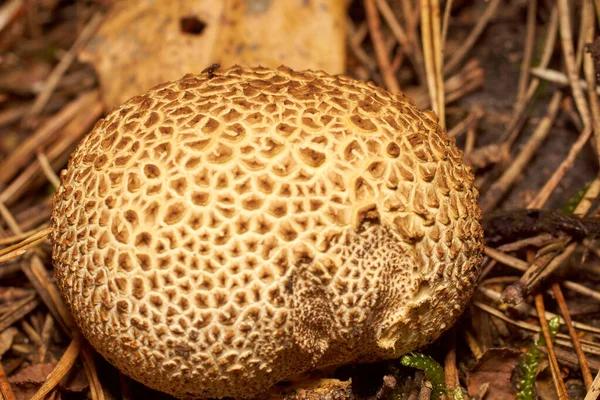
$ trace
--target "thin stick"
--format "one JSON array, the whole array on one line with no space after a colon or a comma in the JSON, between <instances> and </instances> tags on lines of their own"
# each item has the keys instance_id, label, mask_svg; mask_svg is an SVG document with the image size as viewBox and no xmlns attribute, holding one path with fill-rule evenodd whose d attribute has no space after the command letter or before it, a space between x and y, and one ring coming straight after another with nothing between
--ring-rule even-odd
<instances>
[{"instance_id":1,"label":"thin stick","mask_svg":"<svg viewBox=\"0 0 600 400\"><path fill-rule=\"evenodd\" d=\"M453 3L453 0L447 0L446 3L444 11L443 21L442 34L442 47L445 48L445 47L449 25L450 16Z\"/></svg>"},{"instance_id":2,"label":"thin stick","mask_svg":"<svg viewBox=\"0 0 600 400\"><path fill-rule=\"evenodd\" d=\"M32 243L36 243L43 239L53 231L51 227L46 228L38 231L25 238L25 239L18 243L9 247L0 250L0 256L4 255L16 249L18 249Z\"/></svg>"},{"instance_id":3,"label":"thin stick","mask_svg":"<svg viewBox=\"0 0 600 400\"><path fill-rule=\"evenodd\" d=\"M600 160L600 104L597 92L593 90L596 83L596 73L600 71L595 71L595 68L591 53L587 52L583 55L584 70L587 86L591 88L588 92L589 103L591 112L591 119L596 145L596 153L597 151L599 162ZM593 6L591 0L584 0L584 7L582 11L584 20L584 34L585 42L590 43L594 40L595 32L595 24L593 12ZM600 87L596 88L600 90Z\"/></svg>"},{"instance_id":4,"label":"thin stick","mask_svg":"<svg viewBox=\"0 0 600 400\"><path fill-rule=\"evenodd\" d=\"M94 360L94 353L88 345L83 345L81 350L82 360L87 377L90 384L90 393L93 400L105 400L103 389L98 377L97 369Z\"/></svg>"},{"instance_id":5,"label":"thin stick","mask_svg":"<svg viewBox=\"0 0 600 400\"><path fill-rule=\"evenodd\" d=\"M569 0L558 0L558 6L560 22L560 28L561 44L563 51L563 55L568 76L574 100L585 126L590 124L590 116L588 106L583 93L578 83L578 69L576 65L575 55L572 36L570 18L570 4Z\"/></svg>"},{"instance_id":6,"label":"thin stick","mask_svg":"<svg viewBox=\"0 0 600 400\"><path fill-rule=\"evenodd\" d=\"M579 363L584 380L585 385L587 390L589 390L593 379L588 364L587 359L581 347L581 343L573 325L568 307L561 289L559 283L554 283L551 285L563 318L568 329Z\"/></svg>"},{"instance_id":7,"label":"thin stick","mask_svg":"<svg viewBox=\"0 0 600 400\"><path fill-rule=\"evenodd\" d=\"M460 122L447 132L448 137L458 137L463 133L473 124L481 118L484 114L483 108L479 107L475 107L469 114L465 119Z\"/></svg>"},{"instance_id":8,"label":"thin stick","mask_svg":"<svg viewBox=\"0 0 600 400\"><path fill-rule=\"evenodd\" d=\"M599 370L594 380L592 385L588 391L584 400L597 400L600 395L600 370Z\"/></svg>"},{"instance_id":9,"label":"thin stick","mask_svg":"<svg viewBox=\"0 0 600 400\"><path fill-rule=\"evenodd\" d=\"M385 46L383 36L380 30L380 22L375 2L375 0L364 0L364 4L367 16L367 21L369 28L371 38L375 50L376 56L384 82L387 89L394 93L400 93L400 87L393 71Z\"/></svg>"},{"instance_id":10,"label":"thin stick","mask_svg":"<svg viewBox=\"0 0 600 400\"><path fill-rule=\"evenodd\" d=\"M43 225L37 228L28 231L21 234L9 236L10 237L5 237L0 239L0 246L8 245L12 243L18 242L28 238L32 235L47 228L47 223L44 223Z\"/></svg>"},{"instance_id":11,"label":"thin stick","mask_svg":"<svg viewBox=\"0 0 600 400\"><path fill-rule=\"evenodd\" d=\"M21 265L21 269L33 286L40 297L61 327L68 336L72 334L74 324L71 316L63 302L56 286L49 278L49 274L40 258L34 255L31 259L31 263L25 263ZM22 232L11 213L1 201L0 203L0 214L5 220L12 231L18 234Z\"/></svg>"},{"instance_id":12,"label":"thin stick","mask_svg":"<svg viewBox=\"0 0 600 400\"><path fill-rule=\"evenodd\" d=\"M540 324L546 343L546 347L548 350L548 358L550 362L551 370L555 387L559 400L569 400L564 382L560 373L560 368L558 364L554 350L554 346L550 332L548 322L545 317L545 308L542 295L538 293L535 297L535 302L539 317Z\"/></svg>"},{"instance_id":13,"label":"thin stick","mask_svg":"<svg viewBox=\"0 0 600 400\"><path fill-rule=\"evenodd\" d=\"M49 121L40 127L35 133L31 135L6 158L0 165L0 186L8 182L20 169L28 164L31 157L37 148L44 146L54 135L78 114L93 103L98 101L99 96L99 92L95 90L82 94L66 106L62 108L60 112L52 117Z\"/></svg>"},{"instance_id":14,"label":"thin stick","mask_svg":"<svg viewBox=\"0 0 600 400\"><path fill-rule=\"evenodd\" d=\"M79 336L76 336L72 341L59 361L54 369L47 378L43 385L38 390L30 400L43 400L46 395L51 392L66 375L73 366L79 355L81 348L81 340Z\"/></svg>"},{"instance_id":15,"label":"thin stick","mask_svg":"<svg viewBox=\"0 0 600 400\"><path fill-rule=\"evenodd\" d=\"M517 103L511 118L500 138L500 142L505 142L510 146L514 140L518 137L519 132L524 121L524 116L528 103L534 95L541 81L537 78L531 80L525 97L522 101ZM540 63L537 67L546 68L551 60L557 38L558 28L558 12L557 7L553 7L546 34L545 43Z\"/></svg>"},{"instance_id":16,"label":"thin stick","mask_svg":"<svg viewBox=\"0 0 600 400\"><path fill-rule=\"evenodd\" d=\"M569 151L567 156L560 165L544 186L538 193L531 203L533 208L538 208L541 204L545 203L562 179L566 173L572 166L576 157L581 151L591 136L592 130L591 125L587 125L581 133L578 138Z\"/></svg>"},{"instance_id":17,"label":"thin stick","mask_svg":"<svg viewBox=\"0 0 600 400\"><path fill-rule=\"evenodd\" d=\"M375 72L377 65L372 61L370 56L366 53L360 45L363 39L360 37L359 33L355 27L353 22L349 17L346 22L347 26L347 31L348 41L351 49L354 54L358 59L370 73ZM364 25L367 29L368 31L368 26Z\"/></svg>"},{"instance_id":18,"label":"thin stick","mask_svg":"<svg viewBox=\"0 0 600 400\"><path fill-rule=\"evenodd\" d=\"M452 56L443 69L444 74L448 74L458 67L475 43L489 22L495 14L502 0L491 0L483 14L479 17L478 22L462 45Z\"/></svg>"},{"instance_id":19,"label":"thin stick","mask_svg":"<svg viewBox=\"0 0 600 400\"><path fill-rule=\"evenodd\" d=\"M490 188L482 199L481 204L484 213L491 211L502 199L513 183L522 172L525 166L533 156L535 152L546 138L549 131L557 114L562 97L561 93L557 91L554 94L549 104L547 113L538 125L536 129L520 153L515 159L508 169L504 173Z\"/></svg>"},{"instance_id":20,"label":"thin stick","mask_svg":"<svg viewBox=\"0 0 600 400\"><path fill-rule=\"evenodd\" d=\"M456 362L456 333L455 329L452 329L448 336L448 350L445 357L444 363L444 367L445 379L446 387L451 391L457 389L459 385L459 379L457 367ZM455 398L452 395L451 398Z\"/></svg>"},{"instance_id":21,"label":"thin stick","mask_svg":"<svg viewBox=\"0 0 600 400\"><path fill-rule=\"evenodd\" d=\"M42 151L38 151L36 154L37 159L44 174L48 180L53 186L56 190L60 184L60 180L54 171L46 155Z\"/></svg>"},{"instance_id":22,"label":"thin stick","mask_svg":"<svg viewBox=\"0 0 600 400\"><path fill-rule=\"evenodd\" d=\"M525 98L528 85L529 73L533 52L535 37L536 18L537 8L537 0L528 0L526 36L524 52L521 69L518 88L517 100L517 104Z\"/></svg>"},{"instance_id":23,"label":"thin stick","mask_svg":"<svg viewBox=\"0 0 600 400\"><path fill-rule=\"evenodd\" d=\"M16 400L16 398L9 383L7 378L3 367L1 363L0 364L0 396L1 394L3 400Z\"/></svg>"},{"instance_id":24,"label":"thin stick","mask_svg":"<svg viewBox=\"0 0 600 400\"><path fill-rule=\"evenodd\" d=\"M441 38L441 32L440 9L439 0L431 0L431 17L432 41L433 49L432 47L437 96L437 104L439 123L442 129L446 130L444 79L442 69L443 69L444 51Z\"/></svg>"},{"instance_id":25,"label":"thin stick","mask_svg":"<svg viewBox=\"0 0 600 400\"><path fill-rule=\"evenodd\" d=\"M388 3L386 0L376 0L377 6L393 34L399 42L408 58L414 66L417 76L421 82L425 82L425 77L423 73L423 55L419 46L414 46L408 35L398 21Z\"/></svg>"},{"instance_id":26,"label":"thin stick","mask_svg":"<svg viewBox=\"0 0 600 400\"><path fill-rule=\"evenodd\" d=\"M103 17L99 12L92 16L92 17L67 53L63 55L60 61L50 74L44 85L43 89L36 98L29 113L26 118L29 119L35 118L41 112L53 93L60 80L80 51L91 38L96 31L103 19Z\"/></svg>"},{"instance_id":27,"label":"thin stick","mask_svg":"<svg viewBox=\"0 0 600 400\"><path fill-rule=\"evenodd\" d=\"M535 76L539 78L556 84L562 87L566 87L569 86L569 81L567 75L560 71L544 68L535 67L530 69L530 73ZM587 81L580 79L578 82L582 89L587 92L589 87ZM600 87L596 87L596 93L600 95Z\"/></svg>"},{"instance_id":28,"label":"thin stick","mask_svg":"<svg viewBox=\"0 0 600 400\"><path fill-rule=\"evenodd\" d=\"M2 5L0 8L0 31L2 31L15 17L24 6L24 0L10 0Z\"/></svg>"},{"instance_id":29,"label":"thin stick","mask_svg":"<svg viewBox=\"0 0 600 400\"><path fill-rule=\"evenodd\" d=\"M424 55L428 92L430 99L430 103L434 112L439 115L438 91L437 82L435 71L435 56L433 53L433 45L431 23L431 5L430 0L421 0L421 25L422 43Z\"/></svg>"}]
</instances>

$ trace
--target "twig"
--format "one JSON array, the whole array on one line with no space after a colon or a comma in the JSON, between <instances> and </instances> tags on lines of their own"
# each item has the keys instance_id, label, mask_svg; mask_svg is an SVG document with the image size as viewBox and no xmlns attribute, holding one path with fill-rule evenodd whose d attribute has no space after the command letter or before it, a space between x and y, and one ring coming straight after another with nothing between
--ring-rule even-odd
<instances>
[{"instance_id":1,"label":"twig","mask_svg":"<svg viewBox=\"0 0 600 400\"><path fill-rule=\"evenodd\" d=\"M28 137L21 145L14 150L0 166L0 186L7 183L21 168L27 165L36 149L42 147L64 126L85 108L89 106L94 102L98 101L99 95L98 91L91 91L82 94L75 100L71 102L33 134Z\"/></svg>"},{"instance_id":2,"label":"twig","mask_svg":"<svg viewBox=\"0 0 600 400\"><path fill-rule=\"evenodd\" d=\"M556 391L560 400L568 400L568 397L565 385L560 372L560 368L556 359L556 356L554 352L554 346L547 319L545 317L545 308L542 294L538 293L535 297L535 302L539 317L540 324L546 343L546 347L548 350L548 358L550 362L551 370Z\"/></svg>"},{"instance_id":3,"label":"twig","mask_svg":"<svg viewBox=\"0 0 600 400\"><path fill-rule=\"evenodd\" d=\"M47 228L47 223L44 223L42 226L23 233L19 235L14 235L0 239L0 246L2 246L21 241L25 239L29 238L34 234Z\"/></svg>"},{"instance_id":4,"label":"twig","mask_svg":"<svg viewBox=\"0 0 600 400\"><path fill-rule=\"evenodd\" d=\"M443 74L444 50L442 43L441 32L440 9L439 0L429 0L431 3L431 25L432 49L434 64L434 69L437 95L436 99L437 103L437 112L440 126L445 130L446 128L445 105L444 78Z\"/></svg>"},{"instance_id":5,"label":"twig","mask_svg":"<svg viewBox=\"0 0 600 400\"><path fill-rule=\"evenodd\" d=\"M593 90L596 83L596 73L600 73L600 71L595 71L594 61L590 52L584 52L583 59L584 72L587 84L587 86L593 89L588 91L588 95L591 114L591 121L593 128L596 146L596 151L600 163L600 104L597 92ZM595 32L595 24L593 12L593 6L591 0L584 0L584 7L582 11L582 17L584 20L582 25L584 42L593 43ZM600 86L596 89L600 90Z\"/></svg>"},{"instance_id":6,"label":"twig","mask_svg":"<svg viewBox=\"0 0 600 400\"><path fill-rule=\"evenodd\" d=\"M24 240L16 244L6 248L0 250L0 263L7 260L3 258L14 252L21 250L26 250L37 245L38 243L46 238L46 236L52 232L52 228L48 227L31 235Z\"/></svg>"},{"instance_id":7,"label":"twig","mask_svg":"<svg viewBox=\"0 0 600 400\"><path fill-rule=\"evenodd\" d=\"M547 136L557 114L562 97L561 93L557 91L554 94L549 104L547 113L538 125L536 129L523 148L520 154L518 155L510 166L498 180L494 182L481 201L481 206L484 213L491 211L502 199L514 182L522 172L525 166L533 156L536 151Z\"/></svg>"},{"instance_id":8,"label":"twig","mask_svg":"<svg viewBox=\"0 0 600 400\"><path fill-rule=\"evenodd\" d=\"M463 133L473 124L481 118L484 114L483 108L479 107L475 107L464 120L463 120L456 125L450 130L447 133L449 137L458 137Z\"/></svg>"},{"instance_id":9,"label":"twig","mask_svg":"<svg viewBox=\"0 0 600 400\"><path fill-rule=\"evenodd\" d=\"M393 93L400 93L400 87L396 78L393 73L392 67L388 55L386 51L383 37L380 30L380 22L375 2L375 0L364 0L364 4L366 12L368 25L376 56L380 69L386 88Z\"/></svg>"},{"instance_id":10,"label":"twig","mask_svg":"<svg viewBox=\"0 0 600 400\"><path fill-rule=\"evenodd\" d=\"M445 65L443 70L444 74L448 74L458 67L475 43L489 22L494 16L502 0L491 0L483 14L479 18L477 23L461 47L456 51Z\"/></svg>"},{"instance_id":11,"label":"twig","mask_svg":"<svg viewBox=\"0 0 600 400\"><path fill-rule=\"evenodd\" d=\"M535 93L540 83L540 79L531 79L525 98L518 102L511 118L500 138L500 142L505 142L510 146L518 136L521 127L525 120L524 115L529 102ZM546 33L545 43L541 59L538 67L542 68L546 68L551 60L554 49L558 31L558 11L556 7L553 7Z\"/></svg>"},{"instance_id":12,"label":"twig","mask_svg":"<svg viewBox=\"0 0 600 400\"><path fill-rule=\"evenodd\" d=\"M517 103L522 101L525 97L528 85L529 71L532 58L535 38L536 17L537 9L537 0L529 0L528 4L527 15L526 38L524 52L518 86Z\"/></svg>"},{"instance_id":13,"label":"twig","mask_svg":"<svg viewBox=\"0 0 600 400\"><path fill-rule=\"evenodd\" d=\"M94 354L89 345L82 345L81 354L84 367L90 386L90 393L93 400L105 400L104 392L101 384L99 380L96 366L94 360Z\"/></svg>"},{"instance_id":14,"label":"twig","mask_svg":"<svg viewBox=\"0 0 600 400\"><path fill-rule=\"evenodd\" d=\"M561 289L559 283L553 283L552 288L562 315L564 321L569 331L569 334L573 343L574 348L578 358L581 371L583 376L586 389L589 390L593 380L586 357L581 347L581 343L573 325L569 311Z\"/></svg>"},{"instance_id":15,"label":"twig","mask_svg":"<svg viewBox=\"0 0 600 400\"><path fill-rule=\"evenodd\" d=\"M4 314L0 317L0 333L6 329L15 323L34 310L40 303L36 297L35 293L32 293L31 295L23 299L18 301L14 306L11 311Z\"/></svg>"},{"instance_id":16,"label":"twig","mask_svg":"<svg viewBox=\"0 0 600 400\"><path fill-rule=\"evenodd\" d=\"M103 19L103 17L99 12L92 16L92 17L67 53L64 54L60 61L55 67L48 77L41 92L37 96L30 111L26 117L26 119L30 120L38 116L50 98L61 78L84 46L91 38L96 31Z\"/></svg>"},{"instance_id":17,"label":"twig","mask_svg":"<svg viewBox=\"0 0 600 400\"><path fill-rule=\"evenodd\" d=\"M544 186L538 193L532 202L531 208L540 208L543 203L549 198L551 194L558 185L566 173L572 166L576 157L581 151L591 136L592 130L591 125L587 125L581 133L569 151L568 155L561 163L557 169Z\"/></svg>"},{"instance_id":18,"label":"twig","mask_svg":"<svg viewBox=\"0 0 600 400\"><path fill-rule=\"evenodd\" d=\"M519 313L532 316L539 317L539 316L535 308L526 303L522 303L518 305L512 305L508 304L508 306L518 311ZM502 302L502 294L493 290L488 289L482 286L479 286L478 291L496 303L507 304ZM573 325L575 328L588 333L596 335L600 335L600 329L577 321L573 321ZM545 318L550 319L558 316L562 325L566 322L558 315L554 313L546 311ZM593 341L587 341L583 339L580 341L585 344L592 344L597 346L600 352L600 346ZM559 334L559 338L570 340L569 335Z\"/></svg>"},{"instance_id":19,"label":"twig","mask_svg":"<svg viewBox=\"0 0 600 400\"><path fill-rule=\"evenodd\" d=\"M63 128L60 136L45 153L54 166L62 163L64 159L68 158L69 154L67 150L71 147L73 143L79 139L97 119L101 115L103 107L98 98L98 92L94 92L94 96L90 97L90 101L83 104L87 112L81 112L74 118ZM41 170L39 162L35 158L0 194L0 203L11 203L22 193L27 190L29 185ZM0 167L1 172L3 166Z\"/></svg>"},{"instance_id":20,"label":"twig","mask_svg":"<svg viewBox=\"0 0 600 400\"><path fill-rule=\"evenodd\" d=\"M0 8L0 31L2 31L15 17L19 12L24 5L24 0L10 0L4 4Z\"/></svg>"},{"instance_id":21,"label":"twig","mask_svg":"<svg viewBox=\"0 0 600 400\"><path fill-rule=\"evenodd\" d=\"M599 371L596 376L592 384L592 385L588 391L584 400L597 400L600 395L600 371Z\"/></svg>"},{"instance_id":22,"label":"twig","mask_svg":"<svg viewBox=\"0 0 600 400\"><path fill-rule=\"evenodd\" d=\"M569 81L566 74L562 72L555 70L536 67L530 69L531 74L539 78L556 84L562 87L566 87L569 86ZM584 91L588 91L588 83L584 80L579 80L578 82L581 87ZM600 95L600 87L596 87L596 93ZM592 84L595 85L595 80Z\"/></svg>"},{"instance_id":23,"label":"twig","mask_svg":"<svg viewBox=\"0 0 600 400\"><path fill-rule=\"evenodd\" d=\"M444 363L444 367L445 383L448 390L452 391L459 388L459 379L457 367L456 362L456 333L455 329L452 329L448 336L448 350L445 357ZM455 398L452 394L450 398Z\"/></svg>"},{"instance_id":24,"label":"twig","mask_svg":"<svg viewBox=\"0 0 600 400\"><path fill-rule=\"evenodd\" d=\"M426 72L427 86L431 105L434 112L439 116L438 90L439 90L436 77L436 65L433 41L432 16L430 0L421 0L421 29L424 58Z\"/></svg>"},{"instance_id":25,"label":"twig","mask_svg":"<svg viewBox=\"0 0 600 400\"><path fill-rule=\"evenodd\" d=\"M48 272L39 257L34 255L31 259L31 263L26 263L22 264L21 268L23 272L34 287L36 291L55 319L68 335L72 334L74 324L71 316L66 307L62 301L56 285L50 281ZM0 214L5 220L12 231L18 234L22 232L11 213L1 201L0 203Z\"/></svg>"},{"instance_id":26,"label":"twig","mask_svg":"<svg viewBox=\"0 0 600 400\"><path fill-rule=\"evenodd\" d=\"M16 400L16 398L12 390L7 378L3 367L1 363L0 364L0 396L1 394L3 400Z\"/></svg>"},{"instance_id":27,"label":"twig","mask_svg":"<svg viewBox=\"0 0 600 400\"><path fill-rule=\"evenodd\" d=\"M561 42L565 64L574 100L585 126L590 125L590 118L588 106L582 91L578 83L578 69L576 65L570 19L570 9L569 0L558 0L558 6L560 22L560 30Z\"/></svg>"},{"instance_id":28,"label":"twig","mask_svg":"<svg viewBox=\"0 0 600 400\"><path fill-rule=\"evenodd\" d=\"M58 188L60 185L60 180L54 171L46 155L42 151L38 151L36 154L37 159L44 174L48 180L53 186L54 188Z\"/></svg>"},{"instance_id":29,"label":"twig","mask_svg":"<svg viewBox=\"0 0 600 400\"><path fill-rule=\"evenodd\" d=\"M447 0L445 6L443 19L442 34L441 33L442 41L442 48L446 48L445 47L449 25L451 11L453 4L453 0Z\"/></svg>"},{"instance_id":30,"label":"twig","mask_svg":"<svg viewBox=\"0 0 600 400\"><path fill-rule=\"evenodd\" d=\"M355 28L354 24L350 18L348 18L347 23L348 41L351 49L354 54L358 59L367 69L369 73L373 73L376 69L376 64L372 61L370 56L364 51L360 45L363 39L359 33L359 31ZM368 27L364 25L367 29L368 32Z\"/></svg>"},{"instance_id":31,"label":"twig","mask_svg":"<svg viewBox=\"0 0 600 400\"><path fill-rule=\"evenodd\" d=\"M398 21L388 3L386 0L376 0L377 6L393 34L402 47L405 53L413 65L420 82L425 82L425 77L423 74L424 67L423 66L423 55L419 46L414 46L409 37Z\"/></svg>"},{"instance_id":32,"label":"twig","mask_svg":"<svg viewBox=\"0 0 600 400\"><path fill-rule=\"evenodd\" d=\"M46 395L52 391L57 384L64 378L76 361L81 349L81 338L77 335L72 341L59 361L54 369L47 378L43 385L38 390L30 400L43 400Z\"/></svg>"}]
</instances>

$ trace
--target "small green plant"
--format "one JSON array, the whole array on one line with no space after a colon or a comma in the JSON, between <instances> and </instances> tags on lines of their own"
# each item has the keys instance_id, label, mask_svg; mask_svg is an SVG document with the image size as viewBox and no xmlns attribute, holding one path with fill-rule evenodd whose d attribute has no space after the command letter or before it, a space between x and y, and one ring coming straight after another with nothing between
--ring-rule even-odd
<instances>
[{"instance_id":1,"label":"small green plant","mask_svg":"<svg viewBox=\"0 0 600 400\"><path fill-rule=\"evenodd\" d=\"M412 354L405 355L399 360L402 365L418 369L423 371L427 380L432 384L433 390L433 396L439 396L446 392L445 384L445 380L443 367L435 360L431 357L420 353L410 353Z\"/></svg>"},{"instance_id":2,"label":"small green plant","mask_svg":"<svg viewBox=\"0 0 600 400\"><path fill-rule=\"evenodd\" d=\"M535 400L534 391L535 380L537 370L542 354L538 347L546 345L544 335L540 332L539 336L529 348L523 358L522 358L519 366L521 374L520 381L520 389L517 394L517 399L522 400ZM552 342L555 339L560 325L560 317L554 317L548 321Z\"/></svg>"},{"instance_id":3,"label":"small green plant","mask_svg":"<svg viewBox=\"0 0 600 400\"><path fill-rule=\"evenodd\" d=\"M579 190L577 194L568 200L566 204L563 208L563 212L567 213L568 214L572 214L585 195L590 186L589 183Z\"/></svg>"}]
</instances>

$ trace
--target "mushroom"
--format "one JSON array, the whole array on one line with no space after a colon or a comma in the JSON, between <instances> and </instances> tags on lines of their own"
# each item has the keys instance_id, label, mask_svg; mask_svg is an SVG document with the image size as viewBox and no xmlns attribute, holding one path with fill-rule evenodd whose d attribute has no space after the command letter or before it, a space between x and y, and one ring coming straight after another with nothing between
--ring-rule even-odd
<instances>
[{"instance_id":1,"label":"mushroom","mask_svg":"<svg viewBox=\"0 0 600 400\"><path fill-rule=\"evenodd\" d=\"M180 398L255 398L275 383L307 370L352 362L366 362L394 358L430 343L457 320L472 293L481 269L483 239L480 210L471 172L461 162L461 153L438 125L432 113L418 111L407 97L388 93L375 85L321 72L298 72L282 67L276 69L237 67L162 84L116 108L81 141L71 158L53 202L53 258L58 286L82 333L98 352L125 374L150 387Z\"/></svg>"}]
</instances>

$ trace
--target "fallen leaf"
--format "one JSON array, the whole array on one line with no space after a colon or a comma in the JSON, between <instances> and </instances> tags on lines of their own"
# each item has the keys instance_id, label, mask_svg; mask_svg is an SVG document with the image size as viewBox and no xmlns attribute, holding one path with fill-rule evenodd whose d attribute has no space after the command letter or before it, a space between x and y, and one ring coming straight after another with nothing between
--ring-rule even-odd
<instances>
[{"instance_id":1,"label":"fallen leaf","mask_svg":"<svg viewBox=\"0 0 600 400\"><path fill-rule=\"evenodd\" d=\"M25 368L13 375L8 379L12 387L17 400L27 400L32 397L47 378L50 373L54 370L56 363L44 363L42 364L36 364Z\"/></svg>"},{"instance_id":2,"label":"fallen leaf","mask_svg":"<svg viewBox=\"0 0 600 400\"><path fill-rule=\"evenodd\" d=\"M23 369L9 378L10 383L15 385L38 384L42 384L47 378L50 373L55 369L56 363L42 363L38 364L32 365Z\"/></svg>"},{"instance_id":3,"label":"fallen leaf","mask_svg":"<svg viewBox=\"0 0 600 400\"><path fill-rule=\"evenodd\" d=\"M116 2L95 36L80 55L82 61L92 63L99 74L104 103L112 107L161 83L178 79L188 73L200 73L211 64L218 63L223 68L233 65L278 67L281 63L298 70L311 69L323 70L332 74L343 73L345 65L345 8L346 0L288 0L284 1L260 0L219 1L209 0L141 0Z\"/></svg>"},{"instance_id":4,"label":"fallen leaf","mask_svg":"<svg viewBox=\"0 0 600 400\"><path fill-rule=\"evenodd\" d=\"M0 334L0 357L10 349L12 345L14 337L18 334L18 330L17 329L13 327L9 327L1 333Z\"/></svg>"},{"instance_id":5,"label":"fallen leaf","mask_svg":"<svg viewBox=\"0 0 600 400\"><path fill-rule=\"evenodd\" d=\"M514 369L518 362L521 354L518 350L507 348L489 348L483 355L472 369L467 374L467 389L470 396L474 396L478 394L480 386L489 382L486 398L497 400L513 400L516 395L516 390L512 385L510 380Z\"/></svg>"},{"instance_id":6,"label":"fallen leaf","mask_svg":"<svg viewBox=\"0 0 600 400\"><path fill-rule=\"evenodd\" d=\"M84 368L72 368L66 378L61 381L60 386L63 389L67 392L76 393L80 393L89 388L89 382L86 374Z\"/></svg>"}]
</instances>

